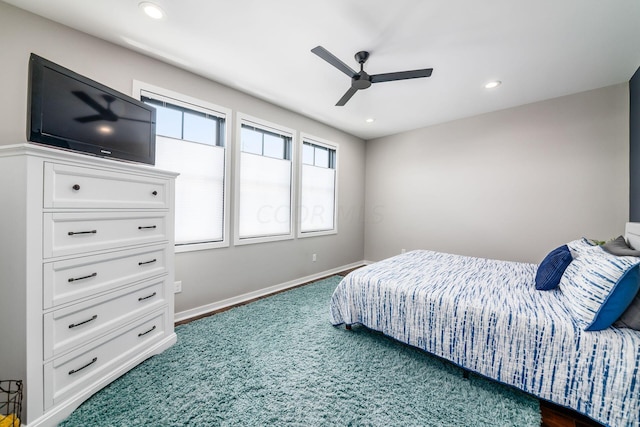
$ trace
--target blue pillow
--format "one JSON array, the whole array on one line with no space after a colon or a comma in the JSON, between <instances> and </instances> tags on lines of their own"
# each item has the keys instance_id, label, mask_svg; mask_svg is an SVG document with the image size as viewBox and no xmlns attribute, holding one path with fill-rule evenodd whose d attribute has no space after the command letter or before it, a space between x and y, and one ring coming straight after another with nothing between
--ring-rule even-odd
<instances>
[{"instance_id":1,"label":"blue pillow","mask_svg":"<svg viewBox=\"0 0 640 427\"><path fill-rule=\"evenodd\" d=\"M569 266L573 258L567 245L563 245L550 252L542 261L538 268L535 279L535 286L537 290L550 290L555 289L558 285L566 268Z\"/></svg>"},{"instance_id":2,"label":"blue pillow","mask_svg":"<svg viewBox=\"0 0 640 427\"><path fill-rule=\"evenodd\" d=\"M607 253L600 248L592 252L578 256L567 268L560 282L560 288L565 297L565 302L574 317L585 331L601 330L609 327L622 315L631 303L640 288L640 275L639 268L640 258L627 256L614 256Z\"/></svg>"}]
</instances>

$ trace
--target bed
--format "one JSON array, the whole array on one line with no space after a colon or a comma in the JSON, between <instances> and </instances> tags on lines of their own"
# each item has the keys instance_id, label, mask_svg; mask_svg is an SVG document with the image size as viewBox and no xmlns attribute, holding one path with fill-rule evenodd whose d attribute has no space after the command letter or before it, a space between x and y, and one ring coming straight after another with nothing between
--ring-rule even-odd
<instances>
[{"instance_id":1,"label":"bed","mask_svg":"<svg viewBox=\"0 0 640 427\"><path fill-rule=\"evenodd\" d=\"M335 325L362 325L448 360L466 369L581 413L603 424L613 426L640 426L640 331L621 326L619 312L612 314L610 305L624 284L624 308L616 310L627 313L640 285L638 271L639 257L610 255L585 238L567 243L571 257L566 267L559 272L557 288L545 290L536 289L539 265L470 257L423 250L409 252L364 267L348 274L336 288L330 303L331 322ZM628 223L625 237L630 246L640 247L640 223ZM614 290L601 289L586 279L600 281L602 277L613 283ZM606 308L608 318L619 321L610 327L600 321ZM610 271L620 268L622 275ZM602 268L600 257L608 264Z\"/></svg>"}]
</instances>

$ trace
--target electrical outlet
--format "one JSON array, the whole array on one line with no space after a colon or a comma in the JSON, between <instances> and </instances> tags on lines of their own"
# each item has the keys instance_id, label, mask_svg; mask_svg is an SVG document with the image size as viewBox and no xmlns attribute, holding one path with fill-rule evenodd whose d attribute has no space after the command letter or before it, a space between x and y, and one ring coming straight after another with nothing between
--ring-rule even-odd
<instances>
[{"instance_id":1,"label":"electrical outlet","mask_svg":"<svg viewBox=\"0 0 640 427\"><path fill-rule=\"evenodd\" d=\"M401 254L402 254L406 253L406 249L402 248L401 250Z\"/></svg>"},{"instance_id":2,"label":"electrical outlet","mask_svg":"<svg viewBox=\"0 0 640 427\"><path fill-rule=\"evenodd\" d=\"M312 256L312 261L315 262L317 261L317 255L314 253Z\"/></svg>"},{"instance_id":3,"label":"electrical outlet","mask_svg":"<svg viewBox=\"0 0 640 427\"><path fill-rule=\"evenodd\" d=\"M174 293L178 293L182 292L182 282L180 281L175 281L174 284Z\"/></svg>"}]
</instances>

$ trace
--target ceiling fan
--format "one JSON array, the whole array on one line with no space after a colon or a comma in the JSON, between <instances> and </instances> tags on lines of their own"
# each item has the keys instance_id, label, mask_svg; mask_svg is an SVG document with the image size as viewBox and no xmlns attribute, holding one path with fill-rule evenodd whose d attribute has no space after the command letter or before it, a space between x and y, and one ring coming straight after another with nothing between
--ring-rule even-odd
<instances>
[{"instance_id":1,"label":"ceiling fan","mask_svg":"<svg viewBox=\"0 0 640 427\"><path fill-rule=\"evenodd\" d=\"M386 82L391 81L426 77L430 77L433 70L432 68L398 72L370 75L363 70L363 66L369 57L369 52L363 51L358 52L354 55L356 60L360 65L360 71L356 72L335 56L321 46L317 46L310 51L317 55L347 75L351 78L351 86L337 103L336 106L344 106L355 93L359 90L369 88L372 83Z\"/></svg>"}]
</instances>

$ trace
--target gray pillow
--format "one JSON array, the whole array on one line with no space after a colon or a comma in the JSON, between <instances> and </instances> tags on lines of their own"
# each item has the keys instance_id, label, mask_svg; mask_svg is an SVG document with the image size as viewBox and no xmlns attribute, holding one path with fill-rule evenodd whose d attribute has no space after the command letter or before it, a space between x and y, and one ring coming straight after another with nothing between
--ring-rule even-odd
<instances>
[{"instance_id":1,"label":"gray pillow","mask_svg":"<svg viewBox=\"0 0 640 427\"><path fill-rule=\"evenodd\" d=\"M620 318L616 321L614 325L615 327L636 329L640 331L640 293L638 293L632 301L630 306L624 311Z\"/></svg>"},{"instance_id":2,"label":"gray pillow","mask_svg":"<svg viewBox=\"0 0 640 427\"><path fill-rule=\"evenodd\" d=\"M640 251L632 249L626 242L623 236L619 236L619 237L606 243L602 245L603 250L613 255L620 256L631 256L640 257Z\"/></svg>"}]
</instances>

